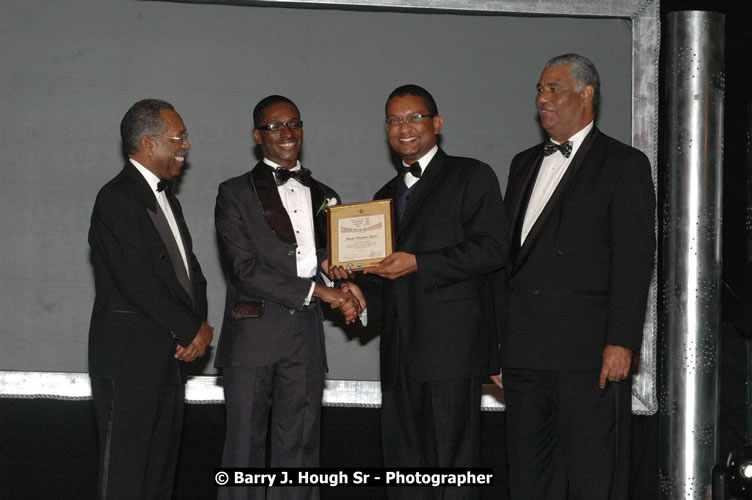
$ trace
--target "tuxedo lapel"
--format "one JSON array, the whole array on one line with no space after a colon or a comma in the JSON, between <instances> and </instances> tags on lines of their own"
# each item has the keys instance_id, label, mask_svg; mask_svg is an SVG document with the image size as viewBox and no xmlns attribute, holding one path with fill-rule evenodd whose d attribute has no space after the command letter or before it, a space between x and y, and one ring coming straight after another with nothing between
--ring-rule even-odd
<instances>
[{"instance_id":1,"label":"tuxedo lapel","mask_svg":"<svg viewBox=\"0 0 752 500\"><path fill-rule=\"evenodd\" d=\"M415 185L405 212L400 222L397 232L397 240L403 234L404 228L408 227L411 221L418 212L420 207L432 190L435 184L441 177L441 171L446 154L440 148L425 169L424 167L423 174L420 179ZM399 176L396 182L404 182L404 178ZM398 191L396 189L395 196Z\"/></svg>"},{"instance_id":2,"label":"tuxedo lapel","mask_svg":"<svg viewBox=\"0 0 752 500\"><path fill-rule=\"evenodd\" d=\"M124 175L127 177L134 188L133 193L135 198L141 206L154 212L156 212L158 203L147 181L134 165L128 161L123 170Z\"/></svg>"},{"instance_id":3,"label":"tuxedo lapel","mask_svg":"<svg viewBox=\"0 0 752 500\"><path fill-rule=\"evenodd\" d=\"M156 211L146 210L159 234L164 244L171 262L176 277L182 288L190 299L190 301L193 305L193 287L183 262L183 259L174 236L165 215L161 208L157 203Z\"/></svg>"},{"instance_id":4,"label":"tuxedo lapel","mask_svg":"<svg viewBox=\"0 0 752 500\"><path fill-rule=\"evenodd\" d=\"M392 202L392 213L395 235L399 234L401 224L398 216L397 216L399 208L398 206L399 200L399 182L402 182L402 175L398 175L391 180L375 195L373 199L386 199L391 198Z\"/></svg>"},{"instance_id":5,"label":"tuxedo lapel","mask_svg":"<svg viewBox=\"0 0 752 500\"><path fill-rule=\"evenodd\" d=\"M321 186L317 181L313 180L310 190L314 231L316 249L327 248L327 211L323 207L326 200L326 194Z\"/></svg>"},{"instance_id":6,"label":"tuxedo lapel","mask_svg":"<svg viewBox=\"0 0 752 500\"><path fill-rule=\"evenodd\" d=\"M594 126L590 133L585 137L576 154L554 192L532 227L520 249L514 264L518 267L529 254L532 247L545 226L546 223L554 209L559 205L565 194L581 167L587 155L594 140L598 134L598 129ZM524 212L517 218L516 222L521 226L524 220ZM531 194L535 180L529 187L529 193ZM542 163L542 149L541 151L540 160L538 166ZM526 195L529 200L530 194ZM537 176L538 167L535 178Z\"/></svg>"},{"instance_id":7,"label":"tuxedo lapel","mask_svg":"<svg viewBox=\"0 0 752 500\"><path fill-rule=\"evenodd\" d=\"M534 185L538 175L543 158L542 151L531 159L530 167L525 170L524 176L520 181L520 186L514 191L518 195L512 200L507 200L510 204L509 210L512 226L512 251L519 250L521 230L524 221L524 217Z\"/></svg>"},{"instance_id":8,"label":"tuxedo lapel","mask_svg":"<svg viewBox=\"0 0 752 500\"><path fill-rule=\"evenodd\" d=\"M183 215L182 208L176 196L171 192L167 192L167 198L176 221L188 262L189 273L188 276L192 281L193 276L190 275L190 257L192 254L192 241Z\"/></svg>"},{"instance_id":9,"label":"tuxedo lapel","mask_svg":"<svg viewBox=\"0 0 752 500\"><path fill-rule=\"evenodd\" d=\"M186 294L183 298L190 304L194 304L193 291L193 286L185 267L176 241L168 222L153 193L151 188L146 180L129 161L124 168L125 174L129 179L134 187L135 198L141 204L153 223L167 252L167 256L170 260L179 286ZM170 201L171 207L175 216L182 237L186 255L190 255L190 239L185 237L187 233L187 228L183 219L179 203Z\"/></svg>"},{"instance_id":10,"label":"tuxedo lapel","mask_svg":"<svg viewBox=\"0 0 752 500\"><path fill-rule=\"evenodd\" d=\"M283 205L274 179L274 175L271 167L263 162L259 162L250 173L251 186L260 202L262 206L265 219L270 228L284 241L291 244L296 244L296 240L293 228L287 212Z\"/></svg>"},{"instance_id":11,"label":"tuxedo lapel","mask_svg":"<svg viewBox=\"0 0 752 500\"><path fill-rule=\"evenodd\" d=\"M175 221L178 225L178 231L180 231L180 238L182 239L186 257L187 257L193 253L193 244L191 240L191 235L188 231L188 226L185 222L185 217L183 217L183 207L181 207L177 197L171 192L167 192L167 200L170 204L170 208L172 209L172 213L175 217Z\"/></svg>"}]
</instances>

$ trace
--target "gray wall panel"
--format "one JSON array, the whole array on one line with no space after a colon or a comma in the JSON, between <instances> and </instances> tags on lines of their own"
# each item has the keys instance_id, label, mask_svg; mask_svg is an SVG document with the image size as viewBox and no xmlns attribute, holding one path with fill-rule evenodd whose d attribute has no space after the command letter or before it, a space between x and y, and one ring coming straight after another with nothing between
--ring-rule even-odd
<instances>
[{"instance_id":1,"label":"gray wall panel","mask_svg":"<svg viewBox=\"0 0 752 500\"><path fill-rule=\"evenodd\" d=\"M299 105L305 125L304 163L348 202L367 199L394 174L383 125L384 99L395 86L413 81L431 90L446 121L441 145L451 154L473 156L494 166L503 190L511 156L541 140L534 107L535 82L546 59L571 50L591 57L600 70L603 82L602 130L624 142L631 143L631 23L617 19L544 18L202 5L117 0L35 1L5 0L0 7L0 208L2 260L0 264L1 370L85 371L88 324L94 290L86 240L90 212L97 189L122 167L118 123L130 104L143 97L160 97L172 102L185 120L193 147L179 193L199 257L209 281L210 321L219 331L224 294L213 225L213 207L218 183L247 170L255 161L250 136L250 110L259 99L273 92L287 95ZM362 345L357 333L326 325L331 379L377 379L378 336ZM202 371L214 374L210 358Z\"/></svg>"}]
</instances>

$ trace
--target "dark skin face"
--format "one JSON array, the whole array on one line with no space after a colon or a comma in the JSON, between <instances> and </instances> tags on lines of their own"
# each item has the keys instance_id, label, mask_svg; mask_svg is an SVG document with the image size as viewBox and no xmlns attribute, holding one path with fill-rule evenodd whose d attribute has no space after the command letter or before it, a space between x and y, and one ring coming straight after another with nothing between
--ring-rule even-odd
<instances>
[{"instance_id":1,"label":"dark skin face","mask_svg":"<svg viewBox=\"0 0 752 500\"><path fill-rule=\"evenodd\" d=\"M570 72L570 65L561 65L545 68L537 85L536 105L538 109L541 126L546 130L551 138L560 143L565 142L594 119L594 114L592 109L593 87L589 85L584 86L581 90L576 91L576 83L573 79Z\"/></svg>"},{"instance_id":2,"label":"dark skin face","mask_svg":"<svg viewBox=\"0 0 752 500\"><path fill-rule=\"evenodd\" d=\"M436 145L437 137L443 125L443 119L440 115L428 118L423 118L420 122L414 123L403 122L393 127L386 126L390 146L402 159L407 164L417 161ZM425 100L418 96L407 95L399 97L395 97L388 101L386 113L387 119L392 117L403 118L417 113L425 116L430 114Z\"/></svg>"},{"instance_id":3,"label":"dark skin face","mask_svg":"<svg viewBox=\"0 0 752 500\"><path fill-rule=\"evenodd\" d=\"M158 137L145 136L141 138L139 149L136 153L130 156L152 172L161 179L172 179L180 175L187 153L192 148L187 138L182 142L168 137L184 137L187 131L182 119L178 113L172 110L162 110L160 114L164 127Z\"/></svg>"},{"instance_id":4,"label":"dark skin face","mask_svg":"<svg viewBox=\"0 0 752 500\"><path fill-rule=\"evenodd\" d=\"M286 127L278 131L272 131L253 129L253 135L254 141L261 146L265 158L285 168L290 169L294 168L297 164L303 141L303 128L290 130ZM294 106L284 102L272 105L264 110L263 119L260 125L267 125L273 122L287 123L295 119L300 120L300 115Z\"/></svg>"}]
</instances>

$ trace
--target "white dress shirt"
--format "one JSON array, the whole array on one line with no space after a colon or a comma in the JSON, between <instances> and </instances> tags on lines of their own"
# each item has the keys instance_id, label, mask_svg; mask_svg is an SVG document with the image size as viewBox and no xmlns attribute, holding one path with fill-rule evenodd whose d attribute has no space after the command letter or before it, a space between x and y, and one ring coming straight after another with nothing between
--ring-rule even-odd
<instances>
[{"instance_id":1,"label":"white dress shirt","mask_svg":"<svg viewBox=\"0 0 752 500\"><path fill-rule=\"evenodd\" d=\"M129 160L143 176L151 188L154 195L166 218L179 250L189 279L191 275L181 235L174 215L166 195L165 191L157 192L157 186L160 180L156 175L134 159L129 158Z\"/></svg>"},{"instance_id":2,"label":"white dress shirt","mask_svg":"<svg viewBox=\"0 0 752 500\"><path fill-rule=\"evenodd\" d=\"M422 157L418 161L421 168L421 175L424 173L428 165L438 151L438 146L434 144L434 147ZM420 178L414 176L409 172L405 174L403 179L406 186L409 188L419 181ZM403 166L407 167L411 166L408 164L403 161Z\"/></svg>"},{"instance_id":3,"label":"white dress shirt","mask_svg":"<svg viewBox=\"0 0 752 500\"><path fill-rule=\"evenodd\" d=\"M594 125L592 121L568 140L572 142L572 148L570 156L566 158L558 151L551 155L543 158L534 187L529 200L521 232L521 245L524 241L562 179L583 141ZM556 142L552 140L554 144L560 144Z\"/></svg>"},{"instance_id":4,"label":"white dress shirt","mask_svg":"<svg viewBox=\"0 0 752 500\"><path fill-rule=\"evenodd\" d=\"M302 278L311 278L315 276L318 266L313 219L312 202L310 188L302 184L294 178L290 178L285 184L277 187L283 206L287 212L292 225L297 243L296 256L297 275ZM264 157L264 163L273 169L285 168ZM309 305L316 283L312 283L309 293L303 305ZM302 169L299 160L296 165L291 171L296 171Z\"/></svg>"}]
</instances>

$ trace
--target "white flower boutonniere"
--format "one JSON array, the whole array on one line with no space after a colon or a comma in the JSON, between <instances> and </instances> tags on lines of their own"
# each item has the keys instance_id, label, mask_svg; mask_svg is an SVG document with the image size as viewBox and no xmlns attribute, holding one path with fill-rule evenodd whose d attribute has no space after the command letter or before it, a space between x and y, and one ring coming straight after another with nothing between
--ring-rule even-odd
<instances>
[{"instance_id":1,"label":"white flower boutonniere","mask_svg":"<svg viewBox=\"0 0 752 500\"><path fill-rule=\"evenodd\" d=\"M330 198L325 198L324 201L316 213L317 217L322 211L326 211L328 207L337 205L337 199L334 197Z\"/></svg>"}]
</instances>

